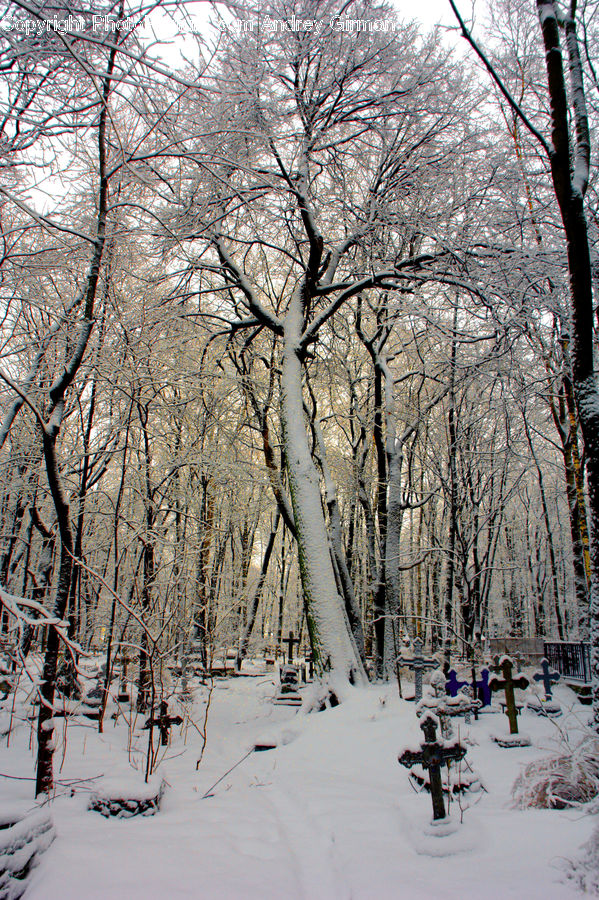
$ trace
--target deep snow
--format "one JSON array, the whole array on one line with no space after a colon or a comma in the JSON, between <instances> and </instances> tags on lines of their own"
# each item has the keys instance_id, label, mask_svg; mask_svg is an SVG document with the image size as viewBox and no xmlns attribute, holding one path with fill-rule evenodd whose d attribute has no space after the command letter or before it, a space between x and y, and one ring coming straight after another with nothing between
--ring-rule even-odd
<instances>
[{"instance_id":1,"label":"deep snow","mask_svg":"<svg viewBox=\"0 0 599 900\"><path fill-rule=\"evenodd\" d=\"M121 715L116 723L107 717L104 735L87 719L57 720L56 797L48 806L57 836L30 877L26 900L160 900L174 898L205 898L209 900L389 900L401 897L410 900L510 900L565 900L581 896L564 876L565 860L577 858L597 819L583 810L551 811L514 809L510 789L522 766L558 748L561 732L572 736L590 716L567 687L560 685L554 691L566 714L554 721L523 711L520 728L532 738L532 747L505 750L492 743L491 734L507 730L507 719L500 713L484 715L468 727L458 718L460 739L469 741L467 760L483 781L486 791L464 802L463 823L458 804L452 803L449 835L432 827L430 795L415 792L396 757L406 745L417 745L422 737L412 703L398 699L396 684L355 689L340 707L306 715L296 708L272 705L276 675L216 680L211 696L205 753L196 772L202 742L198 730L188 722L175 729L154 779L168 782L159 814L149 818L109 819L87 809L91 791L126 784L134 795L142 789L148 732L141 730L145 717L139 715L131 731ZM14 805L34 810L33 779L34 771L34 737L30 725L20 721L0 742L0 789L4 811ZM203 799L205 792L257 742L276 743L276 749L251 754ZM207 689L196 684L191 718L202 727ZM69 789L66 782L82 780Z\"/></svg>"}]
</instances>

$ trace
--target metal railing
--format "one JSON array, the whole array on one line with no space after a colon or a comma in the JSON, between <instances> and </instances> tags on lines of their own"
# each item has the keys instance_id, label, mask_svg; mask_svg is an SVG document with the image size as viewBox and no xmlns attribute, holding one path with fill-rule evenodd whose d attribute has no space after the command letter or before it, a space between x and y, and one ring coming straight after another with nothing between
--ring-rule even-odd
<instances>
[{"instance_id":1,"label":"metal railing","mask_svg":"<svg viewBox=\"0 0 599 900\"><path fill-rule=\"evenodd\" d=\"M544 653L549 663L550 667L558 671L563 677L587 683L591 681L590 650L590 644L585 642L569 642L557 641L557 642L544 642Z\"/></svg>"}]
</instances>

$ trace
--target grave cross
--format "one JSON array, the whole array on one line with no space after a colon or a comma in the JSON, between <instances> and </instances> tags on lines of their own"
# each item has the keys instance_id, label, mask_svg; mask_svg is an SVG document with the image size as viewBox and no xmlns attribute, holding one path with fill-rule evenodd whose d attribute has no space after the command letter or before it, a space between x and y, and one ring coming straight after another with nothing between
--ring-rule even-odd
<instances>
[{"instance_id":1,"label":"grave cross","mask_svg":"<svg viewBox=\"0 0 599 900\"><path fill-rule=\"evenodd\" d=\"M446 814L443 797L443 791L441 775L441 766L446 762L463 759L467 750L458 743L448 745L444 742L436 740L436 729L438 721L432 714L428 713L423 718L420 724L425 739L419 752L407 750L397 759L399 763L407 768L420 764L425 769L429 769L430 786L434 820L444 819Z\"/></svg>"},{"instance_id":2,"label":"grave cross","mask_svg":"<svg viewBox=\"0 0 599 900\"><path fill-rule=\"evenodd\" d=\"M168 704L163 699L160 703L158 716L150 717L143 726L143 729L148 729L155 725L159 728L161 737L161 745L166 746L169 740L171 726L181 724L183 720L181 716L170 716L168 713Z\"/></svg>"},{"instance_id":3,"label":"grave cross","mask_svg":"<svg viewBox=\"0 0 599 900\"><path fill-rule=\"evenodd\" d=\"M468 681L462 681L458 680L457 673L454 669L450 669L447 674L447 680L445 685L447 694L448 694L452 697L456 697L461 688L467 685Z\"/></svg>"},{"instance_id":4,"label":"grave cross","mask_svg":"<svg viewBox=\"0 0 599 900\"><path fill-rule=\"evenodd\" d=\"M439 664L436 660L424 658L422 654L422 641L417 637L413 643L413 658L407 659L402 656L397 656L397 662L399 666L404 666L414 671L415 677L415 702L418 703L422 698L422 675L425 670L437 668Z\"/></svg>"},{"instance_id":5,"label":"grave cross","mask_svg":"<svg viewBox=\"0 0 599 900\"><path fill-rule=\"evenodd\" d=\"M491 691L495 692L503 689L505 691L506 711L510 726L510 734L518 734L517 713L514 691L514 688L524 689L529 685L529 681L527 677L522 675L515 679L512 677L513 663L509 657L505 656L492 667L494 671L502 672L503 680L495 676L489 681L489 687Z\"/></svg>"},{"instance_id":6,"label":"grave cross","mask_svg":"<svg viewBox=\"0 0 599 900\"><path fill-rule=\"evenodd\" d=\"M542 672L533 674L533 677L536 682L543 682L545 693L545 700L552 700L552 684L557 683L560 679L559 673L550 670L548 660L544 657L540 663Z\"/></svg>"},{"instance_id":7,"label":"grave cross","mask_svg":"<svg viewBox=\"0 0 599 900\"><path fill-rule=\"evenodd\" d=\"M478 698L481 702L482 707L491 705L492 692L489 686L489 677L490 673L487 668L481 669L481 679L477 681L474 667L472 671L473 677L472 687L474 698Z\"/></svg>"},{"instance_id":8,"label":"grave cross","mask_svg":"<svg viewBox=\"0 0 599 900\"><path fill-rule=\"evenodd\" d=\"M300 638L295 638L293 633L294 632L290 631L288 637L283 640L283 643L287 644L288 649L287 653L288 659L288 664L292 665L293 661L293 651L294 645L298 645L299 648Z\"/></svg>"}]
</instances>

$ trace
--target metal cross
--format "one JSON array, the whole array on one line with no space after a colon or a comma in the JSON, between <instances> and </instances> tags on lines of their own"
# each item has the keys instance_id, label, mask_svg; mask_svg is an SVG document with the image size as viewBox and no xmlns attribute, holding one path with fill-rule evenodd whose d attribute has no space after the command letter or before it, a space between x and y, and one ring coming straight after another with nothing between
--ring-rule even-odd
<instances>
[{"instance_id":1,"label":"metal cross","mask_svg":"<svg viewBox=\"0 0 599 900\"><path fill-rule=\"evenodd\" d=\"M557 683L560 679L560 674L550 670L548 660L544 657L540 662L542 672L533 674L533 679L537 682L543 682L545 693L545 700L552 700L552 684Z\"/></svg>"},{"instance_id":2,"label":"metal cross","mask_svg":"<svg viewBox=\"0 0 599 900\"><path fill-rule=\"evenodd\" d=\"M515 699L514 688L524 689L529 686L529 681L527 677L521 674L517 679L512 678L513 662L509 657L504 656L500 662L498 659L492 670L503 673L503 680L495 676L489 682L489 689L494 692L502 689L505 691L506 711L510 726L510 734L518 734L517 713Z\"/></svg>"},{"instance_id":3,"label":"metal cross","mask_svg":"<svg viewBox=\"0 0 599 900\"><path fill-rule=\"evenodd\" d=\"M159 728L161 737L161 745L165 746L169 744L170 730L173 725L181 724L183 720L181 716L168 716L168 705L166 701L161 701L159 708L159 715L148 719L142 729L148 729L155 725Z\"/></svg>"},{"instance_id":4,"label":"metal cross","mask_svg":"<svg viewBox=\"0 0 599 900\"><path fill-rule=\"evenodd\" d=\"M425 670L437 668L439 664L436 660L424 658L422 654L422 641L417 637L413 643L413 657L408 659L402 656L397 657L397 662L400 666L404 666L414 671L415 677L415 702L418 703L422 698L422 675Z\"/></svg>"},{"instance_id":5,"label":"metal cross","mask_svg":"<svg viewBox=\"0 0 599 900\"><path fill-rule=\"evenodd\" d=\"M473 667L473 679L472 686L474 698L478 698L481 702L482 707L491 705L492 692L489 686L489 677L490 673L487 668L481 669L481 679L477 681L475 669Z\"/></svg>"},{"instance_id":6,"label":"metal cross","mask_svg":"<svg viewBox=\"0 0 599 900\"><path fill-rule=\"evenodd\" d=\"M434 820L444 819L446 815L443 796L443 789L441 775L441 766L446 762L463 759L466 754L466 749L457 742L450 745L436 739L436 729L438 721L432 714L428 713L421 720L420 725L425 739L419 752L407 750L398 758L398 762L407 768L420 764L425 769L429 769L430 786Z\"/></svg>"},{"instance_id":7,"label":"metal cross","mask_svg":"<svg viewBox=\"0 0 599 900\"><path fill-rule=\"evenodd\" d=\"M447 678L445 687L448 694L452 697L456 697L460 689L468 684L468 682L458 680L457 673L454 669L450 669L447 674Z\"/></svg>"},{"instance_id":8,"label":"metal cross","mask_svg":"<svg viewBox=\"0 0 599 900\"><path fill-rule=\"evenodd\" d=\"M290 631L288 637L281 642L287 644L288 650L287 654L288 658L288 663L292 665L293 659L293 647L297 644L299 648L300 638L295 638L293 633L294 632Z\"/></svg>"}]
</instances>

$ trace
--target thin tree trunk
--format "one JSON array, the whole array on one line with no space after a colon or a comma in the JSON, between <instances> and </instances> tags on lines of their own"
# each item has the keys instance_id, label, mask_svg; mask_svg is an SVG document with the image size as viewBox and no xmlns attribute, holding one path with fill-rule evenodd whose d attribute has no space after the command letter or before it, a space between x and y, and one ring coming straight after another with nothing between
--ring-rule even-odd
<instances>
[{"instance_id":1,"label":"thin tree trunk","mask_svg":"<svg viewBox=\"0 0 599 900\"><path fill-rule=\"evenodd\" d=\"M240 670L242 662L246 657L252 632L255 624L257 612L275 543L278 528L281 516L280 509L277 507L274 520L264 554L261 567L260 575L251 599L248 605L247 619L245 627L240 640L240 644L236 664L237 669Z\"/></svg>"}]
</instances>

